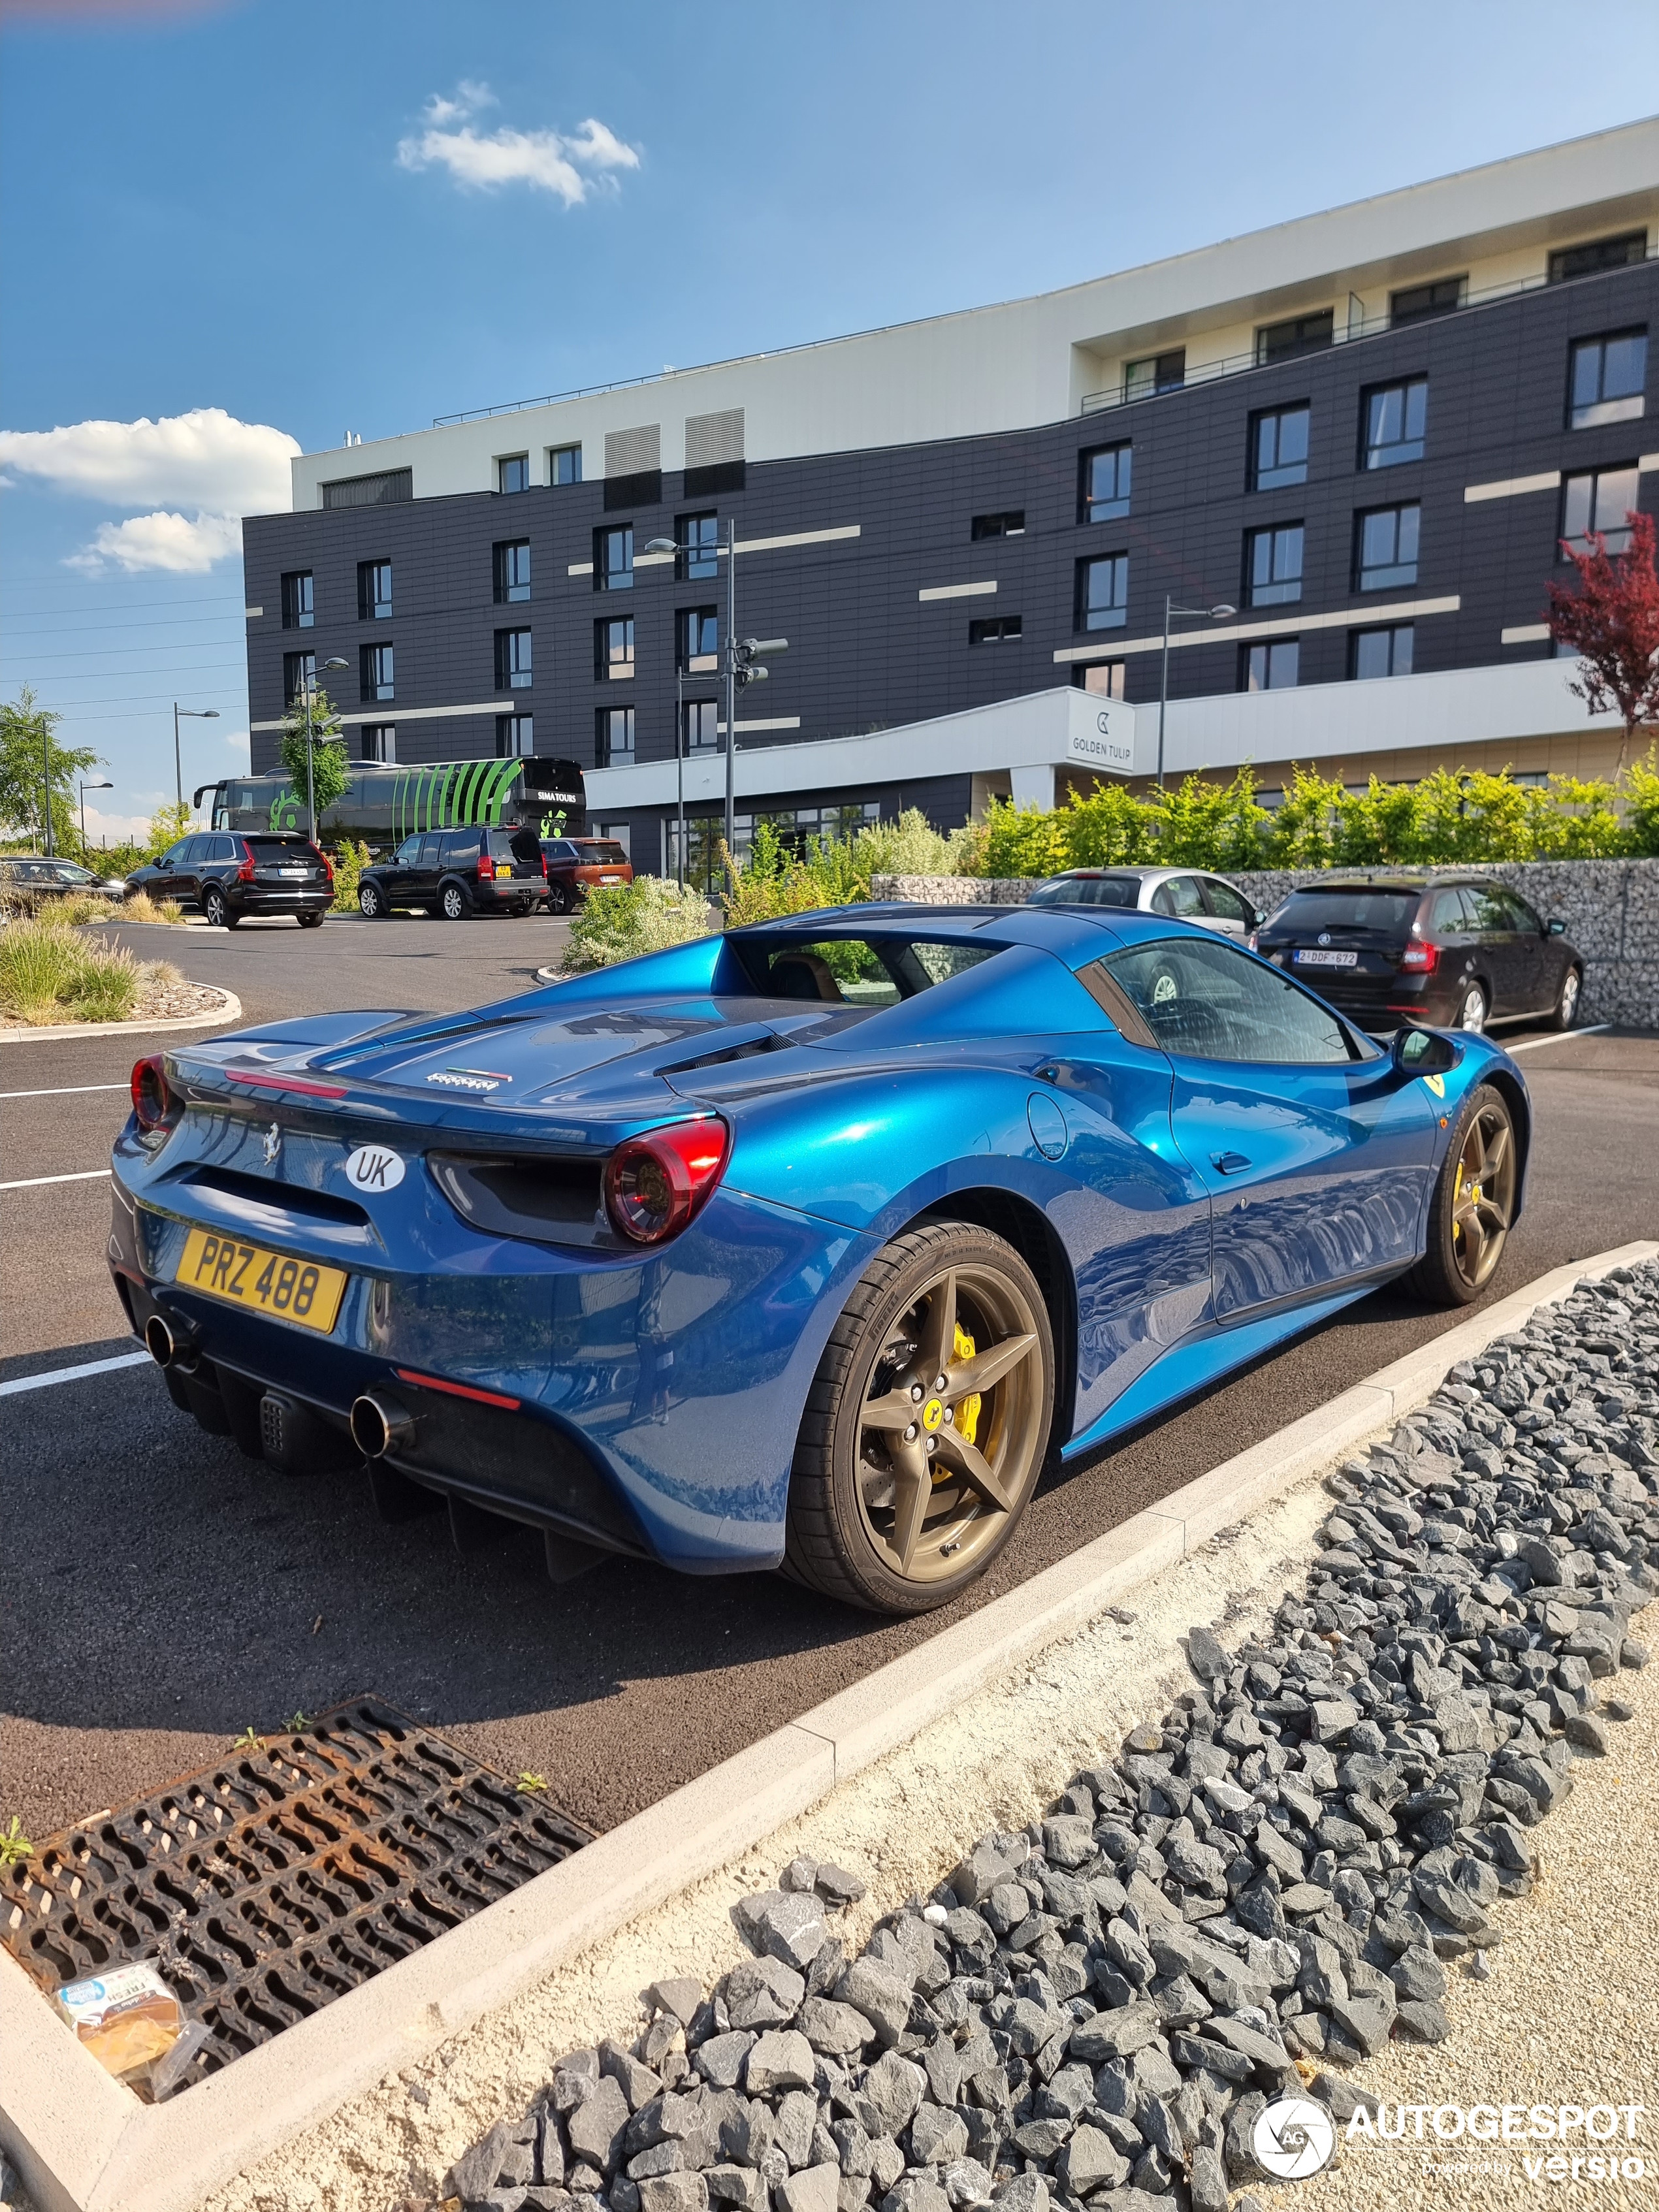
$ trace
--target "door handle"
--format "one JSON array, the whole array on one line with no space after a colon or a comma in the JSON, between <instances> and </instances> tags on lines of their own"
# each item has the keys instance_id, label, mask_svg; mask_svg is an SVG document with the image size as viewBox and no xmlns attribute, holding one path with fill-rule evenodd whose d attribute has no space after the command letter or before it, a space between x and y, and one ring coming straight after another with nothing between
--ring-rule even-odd
<instances>
[{"instance_id":1,"label":"door handle","mask_svg":"<svg viewBox=\"0 0 1659 2212\"><path fill-rule=\"evenodd\" d=\"M1223 1176L1237 1174L1249 1168L1251 1164L1250 1158L1237 1152L1227 1151L1211 1154L1212 1164Z\"/></svg>"}]
</instances>

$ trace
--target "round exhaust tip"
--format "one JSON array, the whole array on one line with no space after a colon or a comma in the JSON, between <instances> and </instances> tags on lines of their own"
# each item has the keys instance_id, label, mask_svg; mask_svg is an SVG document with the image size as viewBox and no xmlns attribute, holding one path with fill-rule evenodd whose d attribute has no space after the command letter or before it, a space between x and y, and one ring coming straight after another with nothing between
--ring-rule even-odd
<instances>
[{"instance_id":1,"label":"round exhaust tip","mask_svg":"<svg viewBox=\"0 0 1659 2212\"><path fill-rule=\"evenodd\" d=\"M413 1437L413 1423L406 1409L395 1400L364 1393L353 1402L348 1420L353 1442L366 1459L379 1459L396 1446L407 1443Z\"/></svg>"},{"instance_id":2,"label":"round exhaust tip","mask_svg":"<svg viewBox=\"0 0 1659 2212\"><path fill-rule=\"evenodd\" d=\"M158 1313L151 1315L144 1326L143 1339L146 1348L157 1365L164 1370L172 1364L176 1355L177 1346L173 1333L165 1319Z\"/></svg>"}]
</instances>

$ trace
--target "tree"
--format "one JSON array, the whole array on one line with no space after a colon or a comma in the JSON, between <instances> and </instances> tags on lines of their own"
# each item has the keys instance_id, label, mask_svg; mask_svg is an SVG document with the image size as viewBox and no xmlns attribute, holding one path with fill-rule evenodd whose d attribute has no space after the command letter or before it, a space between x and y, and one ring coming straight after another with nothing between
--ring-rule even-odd
<instances>
[{"instance_id":1,"label":"tree","mask_svg":"<svg viewBox=\"0 0 1659 2212\"><path fill-rule=\"evenodd\" d=\"M92 749L64 747L57 743L55 732L61 716L38 705L33 690L25 684L15 702L0 702L0 822L9 831L46 846L47 819L45 794L49 786L52 845L58 853L78 850L81 842L74 807L74 778L99 762Z\"/></svg>"},{"instance_id":2,"label":"tree","mask_svg":"<svg viewBox=\"0 0 1659 2212\"><path fill-rule=\"evenodd\" d=\"M324 688L318 684L313 689L311 713L311 758L315 775L315 808L319 834L324 812L346 793L349 779L349 768L338 714ZM311 804L307 769L307 716L303 693L296 698L284 716L280 740L280 756L283 767L291 778L302 816Z\"/></svg>"},{"instance_id":3,"label":"tree","mask_svg":"<svg viewBox=\"0 0 1659 2212\"><path fill-rule=\"evenodd\" d=\"M1623 552L1609 556L1603 532L1590 532L1584 551L1563 539L1562 545L1577 572L1577 587L1550 582L1547 619L1553 640L1577 652L1580 667L1568 687L1585 702L1591 714L1617 711L1625 725L1616 773L1622 774L1638 730L1659 723L1659 575L1655 574L1655 519L1643 512L1627 512L1628 538Z\"/></svg>"}]
</instances>

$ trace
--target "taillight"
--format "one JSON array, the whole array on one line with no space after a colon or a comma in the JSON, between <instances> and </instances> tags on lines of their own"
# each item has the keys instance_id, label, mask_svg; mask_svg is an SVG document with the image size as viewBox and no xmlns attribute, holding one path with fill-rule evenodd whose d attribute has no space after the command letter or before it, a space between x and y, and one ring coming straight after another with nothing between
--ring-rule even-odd
<instances>
[{"instance_id":1,"label":"taillight","mask_svg":"<svg viewBox=\"0 0 1659 2212\"><path fill-rule=\"evenodd\" d=\"M1400 963L1401 969L1425 973L1432 972L1437 964L1441 948L1432 943L1413 943L1407 945L1401 956Z\"/></svg>"},{"instance_id":2,"label":"taillight","mask_svg":"<svg viewBox=\"0 0 1659 2212\"><path fill-rule=\"evenodd\" d=\"M331 890L334 883L334 872L331 860L325 852L313 844L309 848L324 869L328 884Z\"/></svg>"},{"instance_id":3,"label":"taillight","mask_svg":"<svg viewBox=\"0 0 1659 2212\"><path fill-rule=\"evenodd\" d=\"M1253 928L1249 933L1247 940L1248 948L1253 952L1259 952L1260 949L1259 941L1259 933Z\"/></svg>"},{"instance_id":4,"label":"taillight","mask_svg":"<svg viewBox=\"0 0 1659 2212\"><path fill-rule=\"evenodd\" d=\"M242 848L243 857L237 872L237 879L245 884L253 882L255 874L255 862L252 848L244 841Z\"/></svg>"},{"instance_id":5,"label":"taillight","mask_svg":"<svg viewBox=\"0 0 1659 2212\"><path fill-rule=\"evenodd\" d=\"M605 1204L612 1224L622 1236L639 1244L658 1244L679 1232L690 1221L717 1183L729 1152L730 1135L726 1124L716 1116L656 1128L621 1145L607 1162L604 1176Z\"/></svg>"},{"instance_id":6,"label":"taillight","mask_svg":"<svg viewBox=\"0 0 1659 2212\"><path fill-rule=\"evenodd\" d=\"M131 1094L133 1111L141 1130L149 1133L163 1126L175 1112L179 1103L167 1082L162 1056L156 1054L139 1059L133 1066L131 1080Z\"/></svg>"},{"instance_id":7,"label":"taillight","mask_svg":"<svg viewBox=\"0 0 1659 2212\"><path fill-rule=\"evenodd\" d=\"M477 866L477 877L479 881L492 881L495 873L495 862L486 853L481 852Z\"/></svg>"}]
</instances>

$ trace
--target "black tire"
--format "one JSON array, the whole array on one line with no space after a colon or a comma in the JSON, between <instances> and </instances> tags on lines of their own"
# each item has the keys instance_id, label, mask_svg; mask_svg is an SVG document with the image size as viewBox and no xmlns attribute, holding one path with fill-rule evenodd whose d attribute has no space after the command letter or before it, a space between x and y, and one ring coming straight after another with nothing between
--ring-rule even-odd
<instances>
[{"instance_id":1,"label":"black tire","mask_svg":"<svg viewBox=\"0 0 1659 2212\"><path fill-rule=\"evenodd\" d=\"M386 900L379 886L372 882L359 884L358 903L360 913L364 919L371 921L387 917L389 911Z\"/></svg>"},{"instance_id":2,"label":"black tire","mask_svg":"<svg viewBox=\"0 0 1659 2212\"><path fill-rule=\"evenodd\" d=\"M550 915L556 916L565 915L569 910L570 902L568 890L563 884L554 884L550 886L546 902Z\"/></svg>"},{"instance_id":3,"label":"black tire","mask_svg":"<svg viewBox=\"0 0 1659 2212\"><path fill-rule=\"evenodd\" d=\"M441 918L452 921L459 921L467 918L471 909L465 891L458 882L442 885L436 910Z\"/></svg>"},{"instance_id":4,"label":"black tire","mask_svg":"<svg viewBox=\"0 0 1659 2212\"><path fill-rule=\"evenodd\" d=\"M1407 1278L1407 1286L1425 1301L1445 1307L1468 1304L1482 1295L1498 1272L1513 1217L1519 1164L1517 1134L1511 1109L1499 1091L1484 1085L1472 1092L1461 1111L1430 1201L1425 1255ZM1472 1173L1477 1151L1492 1172Z\"/></svg>"},{"instance_id":5,"label":"black tire","mask_svg":"<svg viewBox=\"0 0 1659 2212\"><path fill-rule=\"evenodd\" d=\"M1483 1033L1491 1013L1491 1001L1485 985L1470 977L1460 987L1462 994L1450 1026L1475 1034Z\"/></svg>"},{"instance_id":6,"label":"black tire","mask_svg":"<svg viewBox=\"0 0 1659 2212\"><path fill-rule=\"evenodd\" d=\"M895 1239L872 1261L836 1322L810 1390L794 1451L787 1509L785 1573L823 1594L864 1609L904 1617L945 1605L983 1574L1012 1536L1041 1474L1053 1418L1055 1364L1051 1326L1036 1279L1016 1250L1002 1239L970 1224L944 1223L921 1227ZM916 1361L932 1364L928 1331L950 1328L945 1370L964 1386L939 1393L909 1373ZM866 1416L927 1392L902 1437L893 1419L872 1423ZM977 1396L966 1390L974 1364L1013 1350ZM902 1526L907 1484L916 1484L908 1540ZM893 1459L880 1468L866 1449L885 1461L890 1433ZM978 1474L957 1472L977 1462Z\"/></svg>"},{"instance_id":7,"label":"black tire","mask_svg":"<svg viewBox=\"0 0 1659 2212\"><path fill-rule=\"evenodd\" d=\"M1570 965L1563 975L1555 1005L1544 1026L1557 1032L1571 1031L1576 1025L1581 1008L1583 977L1581 970L1575 965Z\"/></svg>"},{"instance_id":8,"label":"black tire","mask_svg":"<svg viewBox=\"0 0 1659 2212\"><path fill-rule=\"evenodd\" d=\"M210 885L203 892L201 902L203 915L210 927L228 927L233 925L228 907L223 891L216 885Z\"/></svg>"},{"instance_id":9,"label":"black tire","mask_svg":"<svg viewBox=\"0 0 1659 2212\"><path fill-rule=\"evenodd\" d=\"M305 928L315 928L320 927L325 917L325 911L320 911L302 913L297 917L301 926Z\"/></svg>"}]
</instances>

